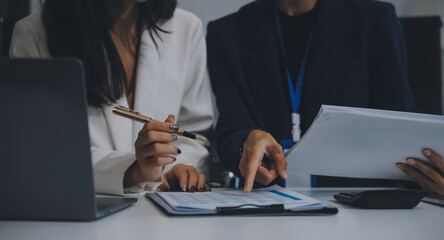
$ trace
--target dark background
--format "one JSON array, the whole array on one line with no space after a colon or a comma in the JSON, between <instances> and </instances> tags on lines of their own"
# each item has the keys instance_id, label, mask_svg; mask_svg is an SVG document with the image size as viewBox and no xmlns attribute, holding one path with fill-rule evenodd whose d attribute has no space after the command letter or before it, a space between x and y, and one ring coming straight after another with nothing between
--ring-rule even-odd
<instances>
[{"instance_id":1,"label":"dark background","mask_svg":"<svg viewBox=\"0 0 444 240\"><path fill-rule=\"evenodd\" d=\"M8 52L11 35L14 23L18 20L28 15L30 7L29 0L0 0L0 47L1 45L0 54L3 57L8 56Z\"/></svg>"}]
</instances>

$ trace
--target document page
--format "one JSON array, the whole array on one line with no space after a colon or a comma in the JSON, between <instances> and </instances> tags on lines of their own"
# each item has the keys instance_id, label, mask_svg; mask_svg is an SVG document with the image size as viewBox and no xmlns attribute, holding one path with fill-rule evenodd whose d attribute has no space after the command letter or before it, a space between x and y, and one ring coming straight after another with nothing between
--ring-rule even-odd
<instances>
[{"instance_id":1,"label":"document page","mask_svg":"<svg viewBox=\"0 0 444 240\"><path fill-rule=\"evenodd\" d=\"M283 189L263 190L254 190L247 194L240 190L217 191L209 192L197 192L193 193L185 192L158 192L157 194L167 202L172 207L176 210L185 211L191 211L195 212L201 210L203 211L214 210L218 207L236 207L245 205L245 207L264 206L268 206L274 204L283 204L285 209L305 208L314 207L321 207L326 205L320 201L311 198L296 192L281 188Z\"/></svg>"},{"instance_id":2,"label":"document page","mask_svg":"<svg viewBox=\"0 0 444 240\"><path fill-rule=\"evenodd\" d=\"M396 162L405 162L407 157L413 157L424 159L421 153L424 148L430 148L444 156L444 116L357 108L330 106L324 105L312 125L299 142L290 150L286 154L288 165L289 181L290 183L292 174L303 173L322 175L361 178L396 179L401 180L412 180L395 166Z\"/></svg>"}]
</instances>

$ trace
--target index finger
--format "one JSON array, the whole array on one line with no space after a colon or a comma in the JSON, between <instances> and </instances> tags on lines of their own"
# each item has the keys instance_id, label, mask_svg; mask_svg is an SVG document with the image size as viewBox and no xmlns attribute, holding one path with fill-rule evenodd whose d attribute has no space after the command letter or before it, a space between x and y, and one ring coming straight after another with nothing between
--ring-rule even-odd
<instances>
[{"instance_id":1,"label":"index finger","mask_svg":"<svg viewBox=\"0 0 444 240\"><path fill-rule=\"evenodd\" d=\"M424 157L425 156L442 172L440 173L444 173L444 159L436 153L430 149L427 148L423 150Z\"/></svg>"},{"instance_id":2,"label":"index finger","mask_svg":"<svg viewBox=\"0 0 444 240\"><path fill-rule=\"evenodd\" d=\"M440 185L444 185L444 177L439 174L438 171L435 170L431 167L427 165L416 159L412 158L408 158L407 160L407 164L415 168L419 171L424 175L434 182Z\"/></svg>"},{"instance_id":3,"label":"index finger","mask_svg":"<svg viewBox=\"0 0 444 240\"><path fill-rule=\"evenodd\" d=\"M278 175L275 169L268 169L262 166L259 166L257 171L256 178L256 182L258 182L263 185L269 185Z\"/></svg>"},{"instance_id":4,"label":"index finger","mask_svg":"<svg viewBox=\"0 0 444 240\"><path fill-rule=\"evenodd\" d=\"M279 145L275 145L269 150L269 154L271 158L272 158L274 162L274 166L276 166L276 171L279 175L279 176L285 180L288 179L287 167L287 163L284 153L283 155L282 147Z\"/></svg>"},{"instance_id":5,"label":"index finger","mask_svg":"<svg viewBox=\"0 0 444 240\"><path fill-rule=\"evenodd\" d=\"M178 125L167 122L163 122L152 121L145 123L143 128L142 129L139 133L139 136L141 136L148 132L149 131L156 131L167 132L171 133L176 132L179 128L179 126Z\"/></svg>"},{"instance_id":6,"label":"index finger","mask_svg":"<svg viewBox=\"0 0 444 240\"><path fill-rule=\"evenodd\" d=\"M250 154L246 154L247 162L247 173L245 178L244 191L246 193L252 192L251 191L253 187L254 181L258 167L263 155L263 153L259 153L253 152Z\"/></svg>"},{"instance_id":7,"label":"index finger","mask_svg":"<svg viewBox=\"0 0 444 240\"><path fill-rule=\"evenodd\" d=\"M158 190L159 191L164 192L168 192L170 191L170 187L168 183L168 181L166 181L165 177L161 185L157 188Z\"/></svg>"}]
</instances>

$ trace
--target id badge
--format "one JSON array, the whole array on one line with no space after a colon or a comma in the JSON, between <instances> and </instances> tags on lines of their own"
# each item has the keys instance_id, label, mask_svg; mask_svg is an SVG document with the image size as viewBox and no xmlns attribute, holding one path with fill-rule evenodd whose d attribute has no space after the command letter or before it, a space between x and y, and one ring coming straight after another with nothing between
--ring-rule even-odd
<instances>
[{"instance_id":1,"label":"id badge","mask_svg":"<svg viewBox=\"0 0 444 240\"><path fill-rule=\"evenodd\" d=\"M297 142L299 141L301 136L300 123L300 115L297 113L292 113L292 125L293 123L292 134L293 142Z\"/></svg>"}]
</instances>

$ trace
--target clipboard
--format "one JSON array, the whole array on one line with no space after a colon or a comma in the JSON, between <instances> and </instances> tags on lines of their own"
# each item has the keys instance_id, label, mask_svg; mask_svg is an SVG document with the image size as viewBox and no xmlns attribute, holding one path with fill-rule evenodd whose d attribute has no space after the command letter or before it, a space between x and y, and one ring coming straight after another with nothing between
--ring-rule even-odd
<instances>
[{"instance_id":1,"label":"clipboard","mask_svg":"<svg viewBox=\"0 0 444 240\"><path fill-rule=\"evenodd\" d=\"M248 215L255 216L317 216L334 215L338 213L338 208L325 204L321 207L311 207L292 209L285 209L282 204L278 204L263 206L259 206L248 204L238 206L226 207L219 207L215 209L211 210L201 210L193 212L191 211L184 212L176 210L171 206L161 197L156 193L146 193L146 198L150 200L154 203L168 215L171 216L218 216Z\"/></svg>"}]
</instances>

